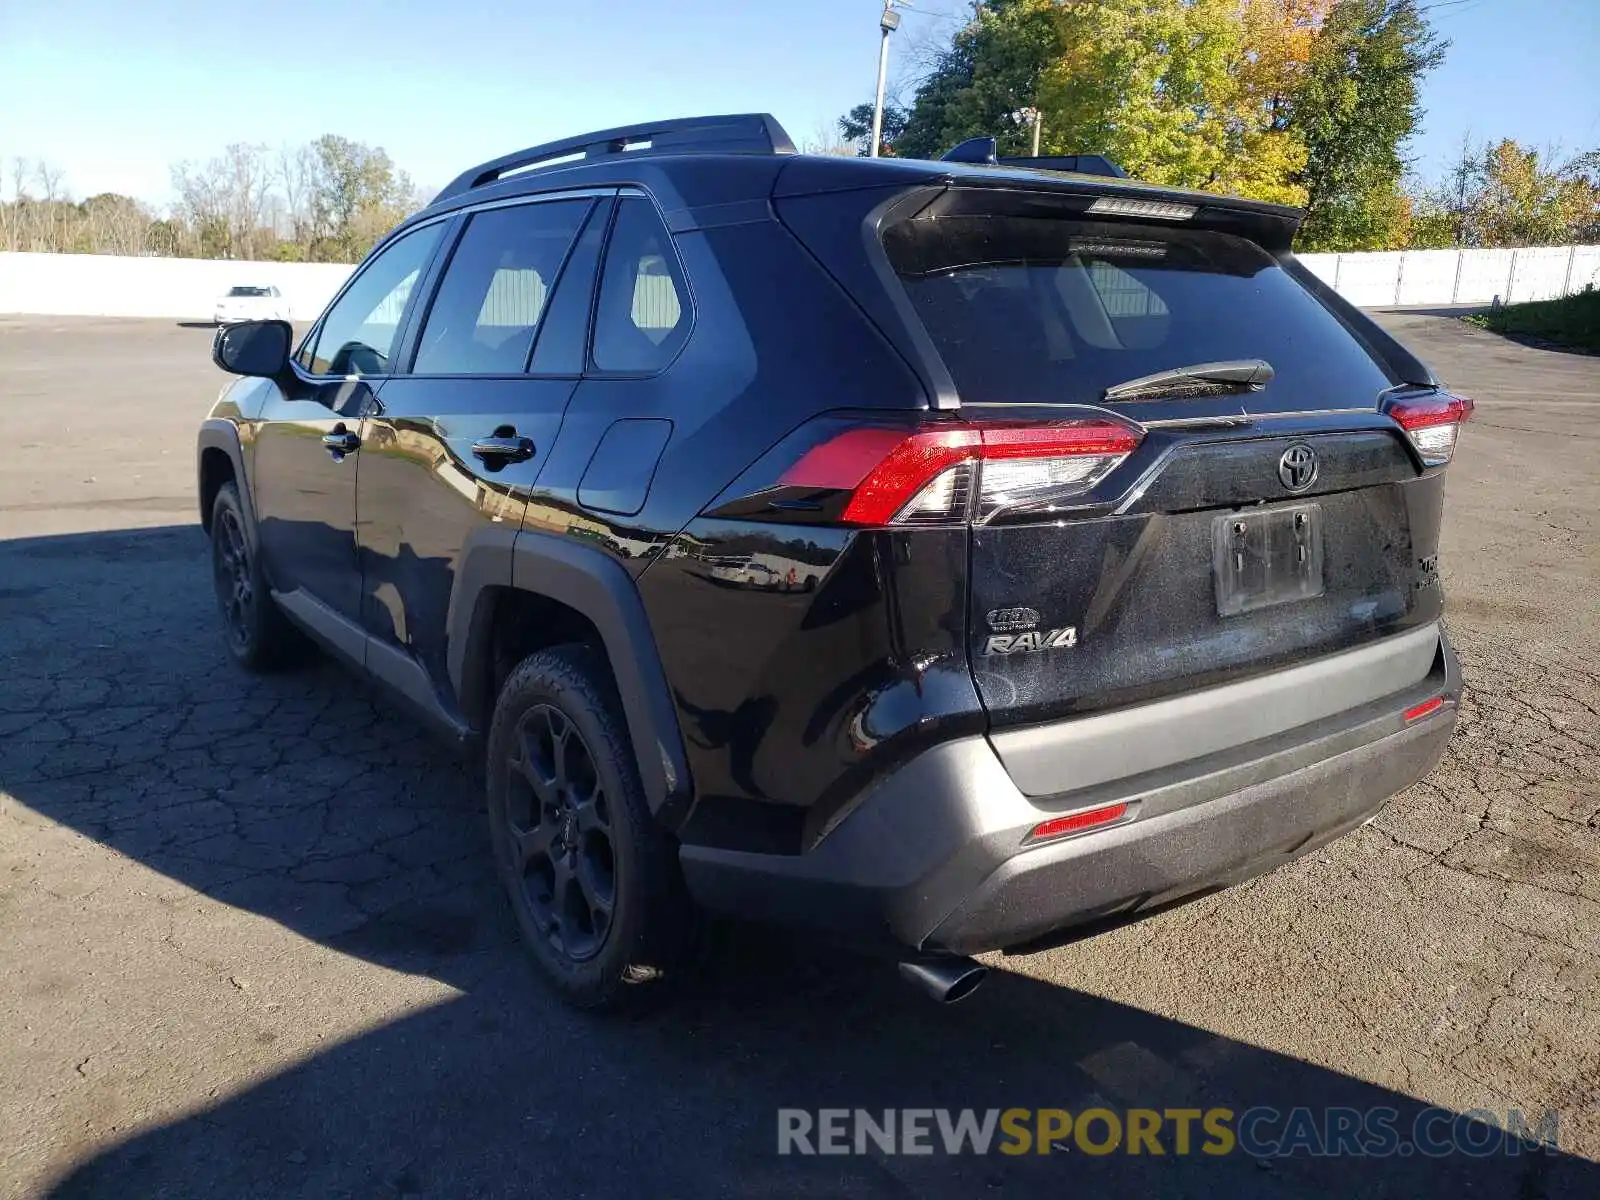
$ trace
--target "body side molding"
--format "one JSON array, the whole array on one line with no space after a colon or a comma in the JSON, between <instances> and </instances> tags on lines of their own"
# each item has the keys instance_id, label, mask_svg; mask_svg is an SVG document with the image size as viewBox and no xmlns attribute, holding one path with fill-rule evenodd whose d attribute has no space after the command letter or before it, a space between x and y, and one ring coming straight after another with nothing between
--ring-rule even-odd
<instances>
[{"instance_id":1,"label":"body side molding","mask_svg":"<svg viewBox=\"0 0 1600 1200\"><path fill-rule=\"evenodd\" d=\"M365 632L360 626L301 589L285 592L273 591L273 600L294 623L338 656L352 663L409 705L413 711L455 743L466 743L472 732L459 715L451 711L441 699L425 668L406 652Z\"/></svg>"}]
</instances>

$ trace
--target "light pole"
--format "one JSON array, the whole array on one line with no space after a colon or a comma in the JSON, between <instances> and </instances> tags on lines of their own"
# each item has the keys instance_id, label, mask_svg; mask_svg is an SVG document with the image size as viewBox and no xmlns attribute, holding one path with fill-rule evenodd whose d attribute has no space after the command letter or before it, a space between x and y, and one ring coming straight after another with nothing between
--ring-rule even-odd
<instances>
[{"instance_id":1,"label":"light pole","mask_svg":"<svg viewBox=\"0 0 1600 1200\"><path fill-rule=\"evenodd\" d=\"M1040 157L1042 118L1042 111L1035 107L1021 109L1018 114L1022 119L1030 123L1032 127L1032 157L1036 158Z\"/></svg>"},{"instance_id":2,"label":"light pole","mask_svg":"<svg viewBox=\"0 0 1600 1200\"><path fill-rule=\"evenodd\" d=\"M884 0L884 6L880 19L881 38L876 93L871 134L870 157L879 158L885 94L889 44L890 35L899 27L901 17L895 10L896 3L908 4L908 0Z\"/></svg>"}]
</instances>

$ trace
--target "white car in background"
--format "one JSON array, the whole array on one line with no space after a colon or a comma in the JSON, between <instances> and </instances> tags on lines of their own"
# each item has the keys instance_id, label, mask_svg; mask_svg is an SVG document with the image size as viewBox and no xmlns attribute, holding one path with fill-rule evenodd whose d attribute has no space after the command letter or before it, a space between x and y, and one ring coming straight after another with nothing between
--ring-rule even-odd
<instances>
[{"instance_id":1,"label":"white car in background","mask_svg":"<svg viewBox=\"0 0 1600 1200\"><path fill-rule=\"evenodd\" d=\"M215 302L213 321L218 326L251 320L270 319L288 319L289 308L276 286L262 286L242 285L233 287Z\"/></svg>"}]
</instances>

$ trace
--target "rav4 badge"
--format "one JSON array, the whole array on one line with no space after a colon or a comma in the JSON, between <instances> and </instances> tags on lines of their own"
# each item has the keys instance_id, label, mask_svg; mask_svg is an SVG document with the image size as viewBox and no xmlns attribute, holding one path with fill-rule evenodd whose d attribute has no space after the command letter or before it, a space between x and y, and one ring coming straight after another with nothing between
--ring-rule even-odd
<instances>
[{"instance_id":1,"label":"rav4 badge","mask_svg":"<svg viewBox=\"0 0 1600 1200\"><path fill-rule=\"evenodd\" d=\"M1018 634L996 634L988 637L981 653L985 656L1030 653L1074 647L1077 643L1077 631L1074 626L1046 631L1035 630Z\"/></svg>"}]
</instances>

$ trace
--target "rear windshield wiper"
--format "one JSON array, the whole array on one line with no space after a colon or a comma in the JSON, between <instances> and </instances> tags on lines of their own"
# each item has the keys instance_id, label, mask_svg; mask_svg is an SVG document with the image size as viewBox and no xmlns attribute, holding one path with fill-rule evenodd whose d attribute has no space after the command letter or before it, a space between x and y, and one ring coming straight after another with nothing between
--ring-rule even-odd
<instances>
[{"instance_id":1,"label":"rear windshield wiper","mask_svg":"<svg viewBox=\"0 0 1600 1200\"><path fill-rule=\"evenodd\" d=\"M1103 394L1103 400L1113 401L1143 398L1183 398L1225 394L1244 391L1260 391L1274 376L1274 368L1263 359L1243 359L1198 364L1165 370L1108 387Z\"/></svg>"}]
</instances>

